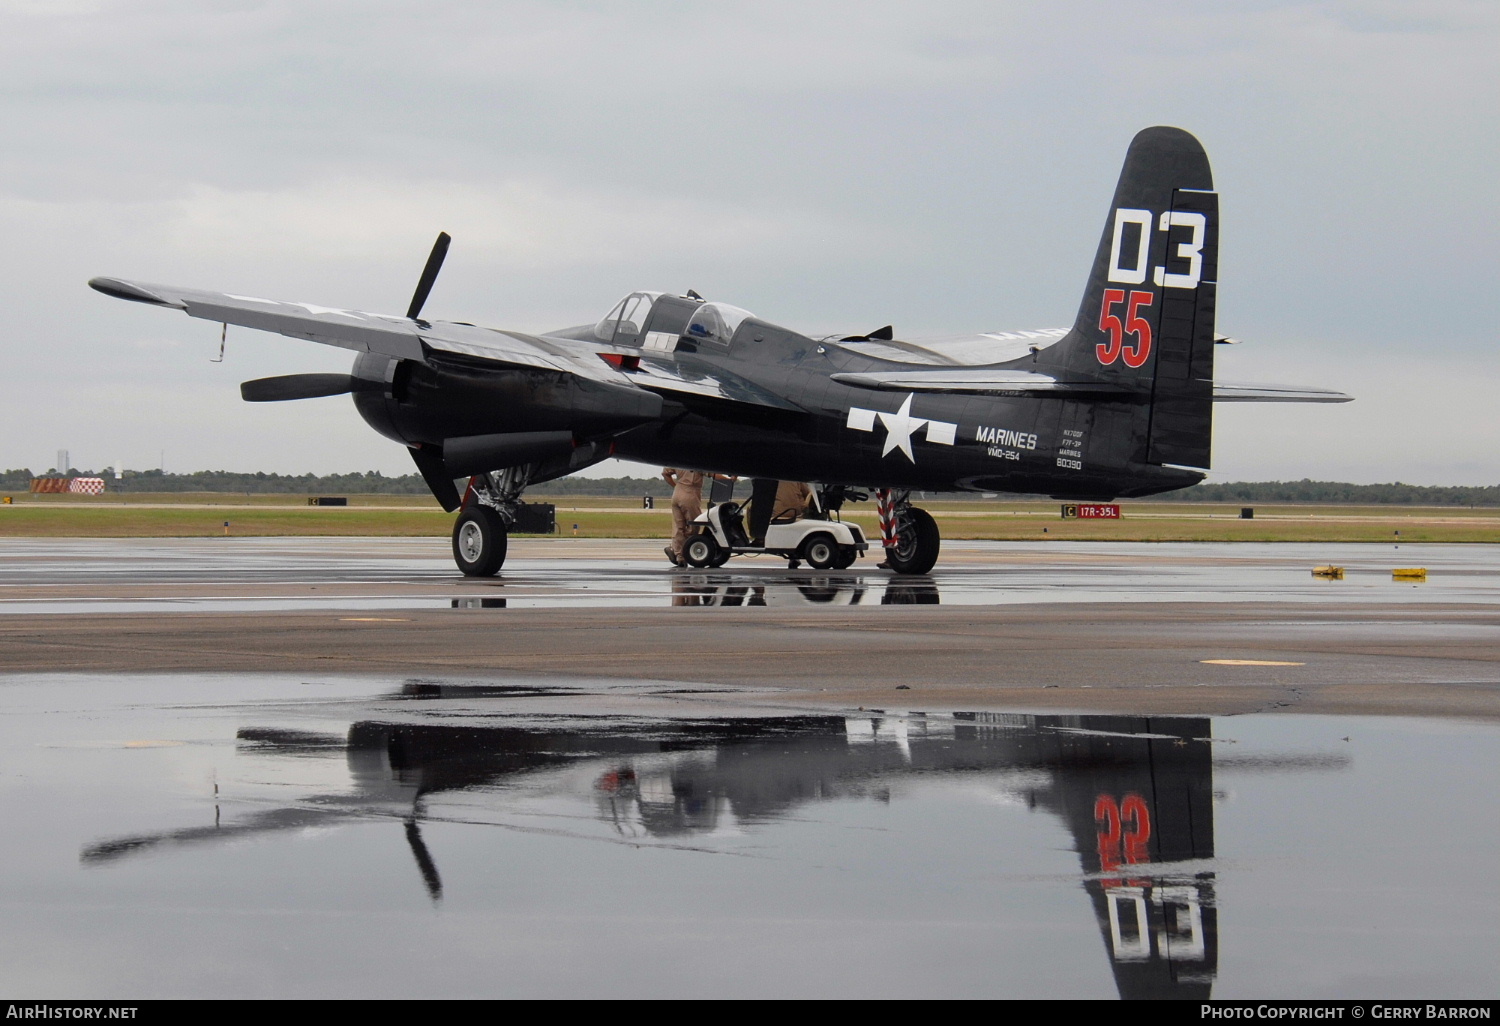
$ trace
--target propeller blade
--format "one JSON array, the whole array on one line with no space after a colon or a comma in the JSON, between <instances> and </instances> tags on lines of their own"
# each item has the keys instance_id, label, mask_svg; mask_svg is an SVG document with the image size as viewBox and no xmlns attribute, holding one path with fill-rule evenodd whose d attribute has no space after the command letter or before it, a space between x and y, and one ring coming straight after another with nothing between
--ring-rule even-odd
<instances>
[{"instance_id":1,"label":"propeller blade","mask_svg":"<svg viewBox=\"0 0 1500 1026\"><path fill-rule=\"evenodd\" d=\"M272 402L339 395L354 391L363 385L350 374L310 373L270 377L243 382L240 387L242 399L248 402Z\"/></svg>"},{"instance_id":2,"label":"propeller blade","mask_svg":"<svg viewBox=\"0 0 1500 1026\"><path fill-rule=\"evenodd\" d=\"M446 256L452 238L445 232L440 232L436 240L422 273L407 313L407 317L414 320L418 318L433 286Z\"/></svg>"},{"instance_id":3,"label":"propeller blade","mask_svg":"<svg viewBox=\"0 0 1500 1026\"><path fill-rule=\"evenodd\" d=\"M436 865L420 833L419 826L415 819L408 819L405 824L406 836L431 899L435 903L442 900L442 882Z\"/></svg>"}]
</instances>

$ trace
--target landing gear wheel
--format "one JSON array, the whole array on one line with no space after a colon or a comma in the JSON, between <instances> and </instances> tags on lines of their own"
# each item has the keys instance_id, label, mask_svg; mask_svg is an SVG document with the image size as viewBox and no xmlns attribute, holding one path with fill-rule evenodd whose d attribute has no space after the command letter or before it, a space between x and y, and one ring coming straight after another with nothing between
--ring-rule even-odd
<instances>
[{"instance_id":1,"label":"landing gear wheel","mask_svg":"<svg viewBox=\"0 0 1500 1026\"><path fill-rule=\"evenodd\" d=\"M802 546L799 557L812 568L818 570L827 570L835 567L841 557L840 549L835 540L830 534L820 532L807 538Z\"/></svg>"},{"instance_id":2,"label":"landing gear wheel","mask_svg":"<svg viewBox=\"0 0 1500 1026\"><path fill-rule=\"evenodd\" d=\"M684 562L695 568L707 568L715 565L714 561L721 555L721 548L711 535L701 533L692 536L683 544L682 557Z\"/></svg>"},{"instance_id":3,"label":"landing gear wheel","mask_svg":"<svg viewBox=\"0 0 1500 1026\"><path fill-rule=\"evenodd\" d=\"M506 558L508 543L508 531L504 520L497 511L487 506L473 506L461 513L455 524L452 547L455 562L464 575L477 577L492 576L499 571Z\"/></svg>"},{"instance_id":4,"label":"landing gear wheel","mask_svg":"<svg viewBox=\"0 0 1500 1026\"><path fill-rule=\"evenodd\" d=\"M838 560L834 565L834 569L844 570L850 568L859 557L859 550L853 546L849 546L842 549Z\"/></svg>"},{"instance_id":5,"label":"landing gear wheel","mask_svg":"<svg viewBox=\"0 0 1500 1026\"><path fill-rule=\"evenodd\" d=\"M892 570L899 574L924 574L930 571L938 559L940 547L940 534L935 521L924 509L909 506L898 518L897 545L886 549L887 562Z\"/></svg>"}]
</instances>

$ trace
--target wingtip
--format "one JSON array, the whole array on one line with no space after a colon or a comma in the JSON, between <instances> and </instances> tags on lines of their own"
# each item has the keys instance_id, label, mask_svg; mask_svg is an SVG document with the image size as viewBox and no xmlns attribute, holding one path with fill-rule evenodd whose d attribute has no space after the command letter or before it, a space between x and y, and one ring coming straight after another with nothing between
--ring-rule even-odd
<instances>
[{"instance_id":1,"label":"wingtip","mask_svg":"<svg viewBox=\"0 0 1500 1026\"><path fill-rule=\"evenodd\" d=\"M88 280L89 287L105 295L124 300L180 309L186 309L182 301L170 300L139 285L122 280L105 277L98 277Z\"/></svg>"}]
</instances>

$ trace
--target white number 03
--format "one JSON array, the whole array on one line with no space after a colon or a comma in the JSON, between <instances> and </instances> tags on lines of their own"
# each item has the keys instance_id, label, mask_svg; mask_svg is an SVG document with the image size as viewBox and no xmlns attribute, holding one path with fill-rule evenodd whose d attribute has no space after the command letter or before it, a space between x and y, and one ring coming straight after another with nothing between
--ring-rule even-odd
<instances>
[{"instance_id":1,"label":"white number 03","mask_svg":"<svg viewBox=\"0 0 1500 1026\"><path fill-rule=\"evenodd\" d=\"M1109 281L1129 284L1141 284L1145 282L1149 255L1151 225L1158 220L1148 209L1119 208L1116 212L1113 230ZM1171 288L1195 288L1200 283L1202 272L1202 254L1208 218L1201 212L1167 211L1160 214L1157 230L1164 232L1175 226L1191 228L1191 238L1176 245L1176 258L1189 261L1186 273L1168 273L1163 266L1154 267L1152 278L1154 285ZM1136 224L1140 228L1133 266L1122 266L1122 245L1125 224Z\"/></svg>"}]
</instances>

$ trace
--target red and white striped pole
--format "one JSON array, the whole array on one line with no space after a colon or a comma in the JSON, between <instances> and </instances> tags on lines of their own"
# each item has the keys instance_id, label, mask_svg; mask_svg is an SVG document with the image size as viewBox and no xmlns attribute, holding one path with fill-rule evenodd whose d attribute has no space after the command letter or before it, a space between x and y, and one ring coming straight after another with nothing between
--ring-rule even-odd
<instances>
[{"instance_id":1,"label":"red and white striped pole","mask_svg":"<svg viewBox=\"0 0 1500 1026\"><path fill-rule=\"evenodd\" d=\"M882 535L882 546L887 549L896 548L898 543L896 522L890 489L878 489L876 493L878 510Z\"/></svg>"}]
</instances>

